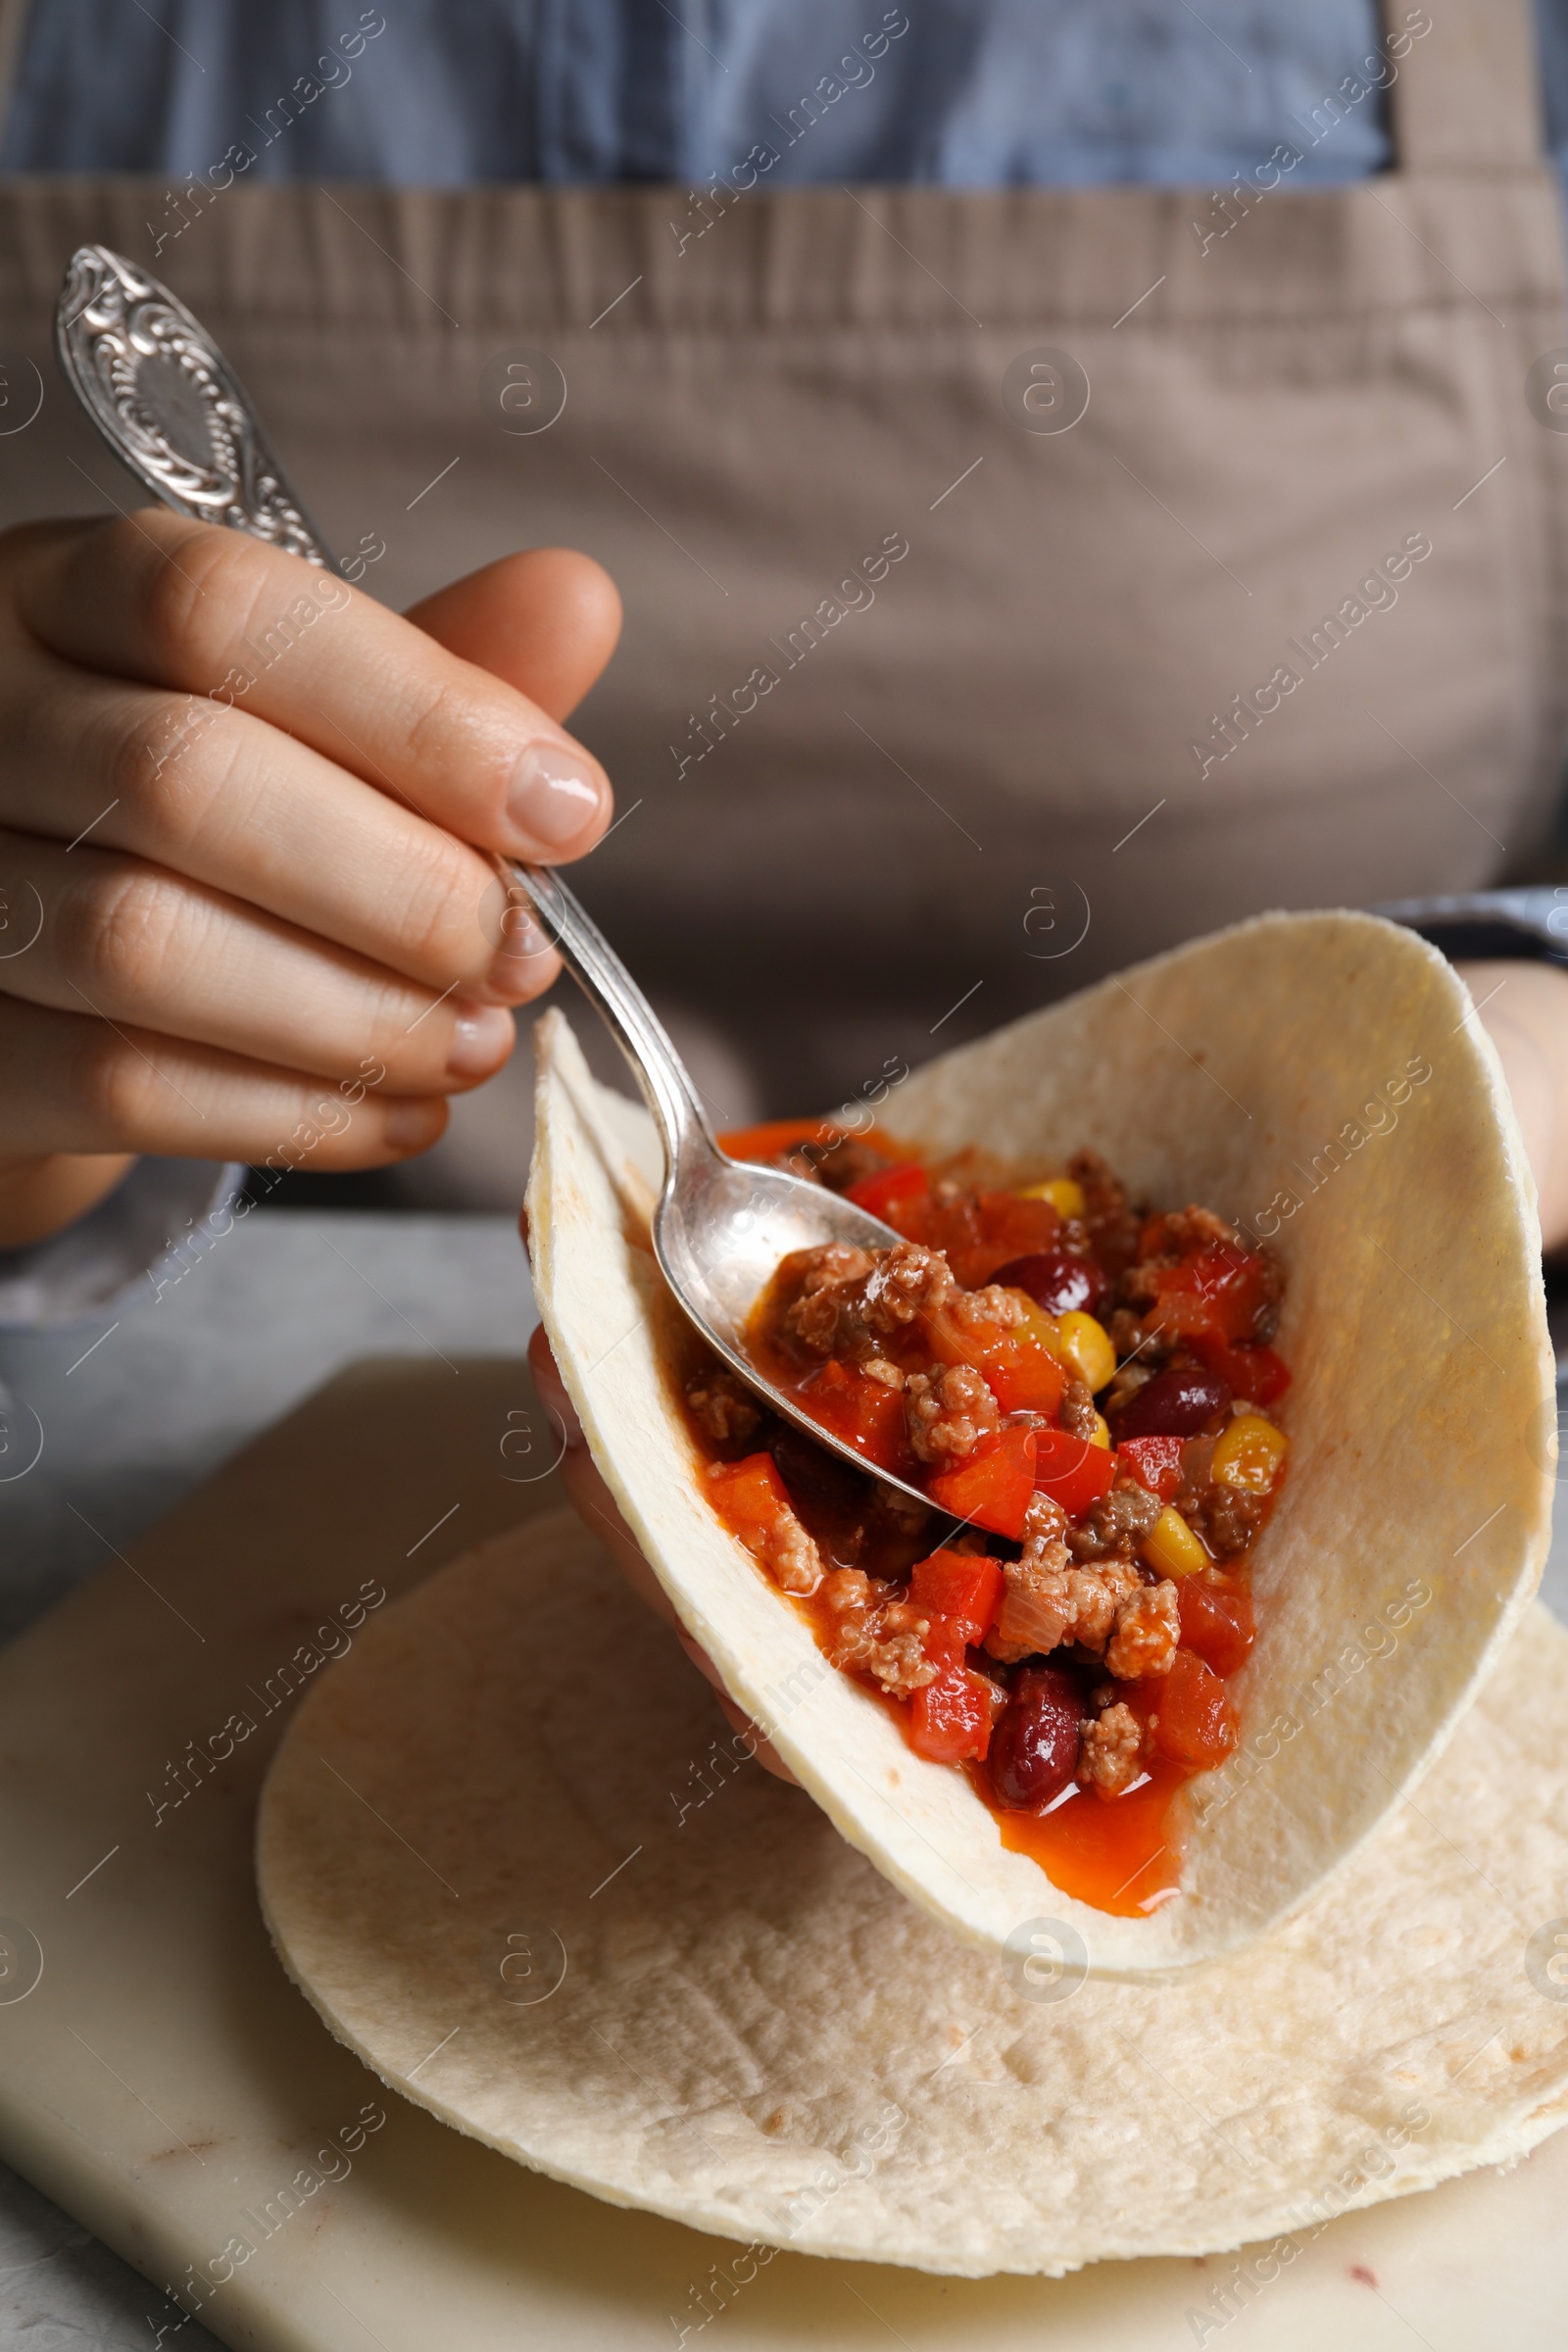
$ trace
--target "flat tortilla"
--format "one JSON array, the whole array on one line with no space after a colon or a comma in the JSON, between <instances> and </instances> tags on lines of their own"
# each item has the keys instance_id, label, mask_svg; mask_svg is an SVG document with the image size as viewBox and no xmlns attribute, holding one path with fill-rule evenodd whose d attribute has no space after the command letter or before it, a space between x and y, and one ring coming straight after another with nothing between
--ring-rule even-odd
<instances>
[{"instance_id":1,"label":"flat tortilla","mask_svg":"<svg viewBox=\"0 0 1568 2352\"><path fill-rule=\"evenodd\" d=\"M967 2276L1062 2272L1104 2257L1202 2253L1268 2238L1248 2276L1275 2277L1331 2216L1525 2153L1568 2115L1568 1637L1537 1609L1428 1783L1300 1917L1235 1960L1162 1984L1085 1981L1049 1893L1027 1941L1001 1961L959 1941L895 1892L808 1800L746 1760L670 1635L628 1596L597 1543L563 1512L470 1553L374 1620L303 1699L269 1775L258 1831L261 1902L283 1962L334 2032L390 2084L458 2129L565 2182L735 2238Z\"/></svg>"},{"instance_id":2,"label":"flat tortilla","mask_svg":"<svg viewBox=\"0 0 1568 2352\"><path fill-rule=\"evenodd\" d=\"M664 1364L672 1306L648 1246L647 1223L662 1161L647 1115L593 1082L560 1014L538 1025L537 1145L528 1197L535 1288L543 1319L598 1465L686 1626L845 1837L954 1931L994 1950L1043 1907L1071 1922L1097 1974L1161 1973L1232 1951L1289 1913L1370 1834L1450 1737L1535 1591L1549 1540L1552 1385L1533 1185L1496 1058L1450 965L1411 933L1365 914L1268 915L1157 959L927 1065L882 1110L890 1129L941 1154L977 1142L1035 1175L1090 1145L1160 1207L1200 1201L1273 1243L1288 1272L1280 1347L1297 1375L1282 1415L1294 1443L1290 1479L1254 1557L1259 1642L1235 1684L1244 1744L1224 1770L1190 1783L1174 1808L1184 1851L1181 1892L1143 1918L1114 1918L1059 1893L1034 1860L1003 1848L996 1822L959 1770L915 1757L887 1709L823 1661L805 1621L719 1522L700 1492L698 1455Z\"/></svg>"}]
</instances>

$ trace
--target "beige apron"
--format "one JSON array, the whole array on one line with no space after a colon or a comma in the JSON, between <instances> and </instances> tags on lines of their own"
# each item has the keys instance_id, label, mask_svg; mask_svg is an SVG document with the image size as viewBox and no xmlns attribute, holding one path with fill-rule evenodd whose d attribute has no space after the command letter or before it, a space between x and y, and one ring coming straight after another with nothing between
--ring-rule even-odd
<instances>
[{"instance_id":1,"label":"beige apron","mask_svg":"<svg viewBox=\"0 0 1568 2352\"><path fill-rule=\"evenodd\" d=\"M363 585L396 604L520 544L569 542L604 561L626 599L624 644L578 721L616 780L622 821L584 874L584 893L658 997L703 1009L751 1054L769 1109L819 1102L1152 950L1253 909L1456 890L1528 869L1550 820L1563 742L1568 439L1531 412L1525 375L1565 334L1558 188L1542 156L1527 0L1446 0L1424 34L1395 42L1395 172L1361 184L1298 194L1280 164L1243 198L1141 188L966 193L916 186L691 197L667 188L419 190L246 184L182 199L147 180L33 177L0 187L0 353L32 357L45 383L37 420L0 439L0 516L97 509L127 490L56 381L48 318L70 250L99 238L157 270L216 331L250 386L301 489L338 550L379 549Z\"/></svg>"}]
</instances>

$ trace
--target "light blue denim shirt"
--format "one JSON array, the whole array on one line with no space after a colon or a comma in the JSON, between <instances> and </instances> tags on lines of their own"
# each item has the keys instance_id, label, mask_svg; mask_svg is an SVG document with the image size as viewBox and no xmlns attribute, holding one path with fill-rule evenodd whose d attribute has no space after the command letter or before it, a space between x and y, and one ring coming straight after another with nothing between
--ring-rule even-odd
<instances>
[{"instance_id":1,"label":"light blue denim shirt","mask_svg":"<svg viewBox=\"0 0 1568 2352\"><path fill-rule=\"evenodd\" d=\"M921 180L955 186L1218 183L1262 159L1379 45L1375 0L1207 0L1200 13L1164 0L270 0L266 9L220 0L165 0L145 11L122 0L36 0L28 22L0 167L12 171L204 172L235 144L252 149L258 177L336 177L456 187L485 180L703 180L739 163L760 143L777 152L769 183ZM1389 163L1386 123L1368 105L1306 154L1295 184L1349 181ZM1568 127L1568 0L1545 0L1559 117ZM845 93L824 112L808 104L825 80ZM302 80L320 92L300 111L283 103Z\"/></svg>"}]
</instances>

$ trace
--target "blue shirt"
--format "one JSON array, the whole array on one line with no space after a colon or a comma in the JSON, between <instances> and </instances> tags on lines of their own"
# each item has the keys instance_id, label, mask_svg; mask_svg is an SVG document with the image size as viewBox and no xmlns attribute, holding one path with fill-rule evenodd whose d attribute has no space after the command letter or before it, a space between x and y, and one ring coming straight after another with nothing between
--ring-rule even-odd
<instances>
[{"instance_id":1,"label":"blue shirt","mask_svg":"<svg viewBox=\"0 0 1568 2352\"><path fill-rule=\"evenodd\" d=\"M1169 0L910 0L909 10L872 0L270 0L265 9L235 0L35 0L25 30L0 170L209 174L237 148L256 178L342 178L446 186L491 181L726 180L756 151L767 183L925 181L953 186L1225 183L1291 140L1304 152L1292 185L1352 181L1390 165L1387 117L1374 96L1315 142L1302 127L1324 97L1379 48L1376 0L1205 0L1199 11ZM1568 150L1568 0L1542 0L1550 145Z\"/></svg>"}]
</instances>

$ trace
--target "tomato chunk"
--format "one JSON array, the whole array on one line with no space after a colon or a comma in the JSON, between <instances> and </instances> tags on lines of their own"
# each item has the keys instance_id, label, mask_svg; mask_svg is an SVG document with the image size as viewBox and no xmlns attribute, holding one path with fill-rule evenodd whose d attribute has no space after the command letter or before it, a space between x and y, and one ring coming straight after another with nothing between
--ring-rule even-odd
<instances>
[{"instance_id":1,"label":"tomato chunk","mask_svg":"<svg viewBox=\"0 0 1568 2352\"><path fill-rule=\"evenodd\" d=\"M956 1662L943 1665L934 1681L913 1692L906 1718L906 1736L914 1753L933 1761L956 1762L968 1758L984 1759L991 1740L993 1686L985 1678Z\"/></svg>"},{"instance_id":2,"label":"tomato chunk","mask_svg":"<svg viewBox=\"0 0 1568 2352\"><path fill-rule=\"evenodd\" d=\"M1291 1373L1281 1357L1271 1348L1262 1345L1231 1346L1210 1332L1195 1332L1189 1336L1189 1345L1207 1370L1224 1380L1235 1396L1265 1406L1281 1398L1291 1384Z\"/></svg>"},{"instance_id":3,"label":"tomato chunk","mask_svg":"<svg viewBox=\"0 0 1568 2352\"><path fill-rule=\"evenodd\" d=\"M891 1222L890 1211L900 1204L923 1199L930 1193L930 1181L926 1170L916 1162L902 1162L868 1175L848 1188L847 1198L869 1213Z\"/></svg>"},{"instance_id":4,"label":"tomato chunk","mask_svg":"<svg viewBox=\"0 0 1568 2352\"><path fill-rule=\"evenodd\" d=\"M1109 1490L1114 1478L1115 1458L1109 1449L1063 1431L1048 1430L1037 1433L1034 1486L1060 1505L1070 1519L1077 1517Z\"/></svg>"},{"instance_id":5,"label":"tomato chunk","mask_svg":"<svg viewBox=\"0 0 1568 2352\"><path fill-rule=\"evenodd\" d=\"M1195 1653L1222 1677L1232 1674L1244 1663L1255 1640L1255 1623L1250 1592L1245 1585L1211 1583L1200 1577L1185 1577L1177 1580L1181 1644Z\"/></svg>"},{"instance_id":6,"label":"tomato chunk","mask_svg":"<svg viewBox=\"0 0 1568 2352\"><path fill-rule=\"evenodd\" d=\"M986 1436L965 1462L929 1480L928 1492L939 1506L956 1517L1016 1541L1021 1540L1025 1513L1034 1493L1037 1432L1027 1427L1008 1427Z\"/></svg>"},{"instance_id":7,"label":"tomato chunk","mask_svg":"<svg viewBox=\"0 0 1568 2352\"><path fill-rule=\"evenodd\" d=\"M929 1655L944 1638L956 1651L981 1642L996 1617L1004 1584L1000 1563L984 1555L962 1555L945 1548L916 1563L910 1573L909 1601L932 1621L932 1633L925 1643Z\"/></svg>"},{"instance_id":8,"label":"tomato chunk","mask_svg":"<svg viewBox=\"0 0 1568 2352\"><path fill-rule=\"evenodd\" d=\"M1183 1440L1180 1436L1156 1435L1123 1440L1116 1449L1116 1459L1128 1466L1142 1485L1164 1501L1171 1501L1181 1486Z\"/></svg>"},{"instance_id":9,"label":"tomato chunk","mask_svg":"<svg viewBox=\"0 0 1568 2352\"><path fill-rule=\"evenodd\" d=\"M1157 1687L1157 1722L1153 1725L1156 1751L1195 1770L1211 1769L1224 1761L1238 1743L1238 1722L1219 1676L1189 1648L1178 1649L1170 1674Z\"/></svg>"},{"instance_id":10,"label":"tomato chunk","mask_svg":"<svg viewBox=\"0 0 1568 2352\"><path fill-rule=\"evenodd\" d=\"M770 1454L760 1451L731 1464L710 1463L707 1475L708 1495L720 1520L752 1549L757 1549L774 1534L782 1518L791 1514L789 1496Z\"/></svg>"},{"instance_id":11,"label":"tomato chunk","mask_svg":"<svg viewBox=\"0 0 1568 2352\"><path fill-rule=\"evenodd\" d=\"M1234 1344L1251 1339L1268 1298L1268 1279L1263 1261L1252 1252L1220 1242L1153 1274L1154 1302L1146 1318L1164 1331L1191 1339L1200 1334L1211 1334L1222 1342Z\"/></svg>"},{"instance_id":12,"label":"tomato chunk","mask_svg":"<svg viewBox=\"0 0 1568 2352\"><path fill-rule=\"evenodd\" d=\"M906 1459L903 1396L856 1367L833 1357L798 1391L800 1401L814 1418L876 1465L902 1476Z\"/></svg>"}]
</instances>

